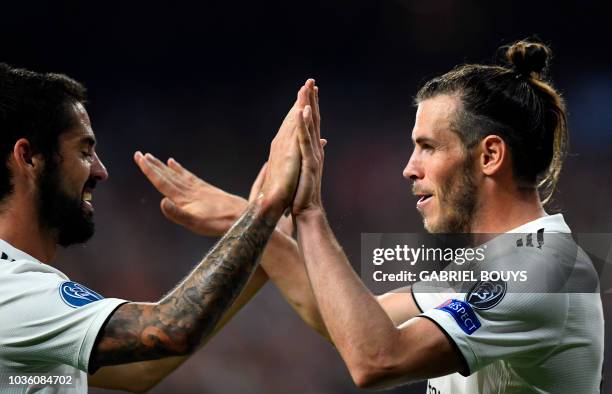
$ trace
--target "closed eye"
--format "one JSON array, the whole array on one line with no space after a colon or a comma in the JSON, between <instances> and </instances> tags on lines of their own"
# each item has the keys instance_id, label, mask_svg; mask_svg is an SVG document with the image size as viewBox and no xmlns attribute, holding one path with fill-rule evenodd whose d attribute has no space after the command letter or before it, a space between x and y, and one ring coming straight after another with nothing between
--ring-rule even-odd
<instances>
[{"instance_id":1,"label":"closed eye","mask_svg":"<svg viewBox=\"0 0 612 394\"><path fill-rule=\"evenodd\" d=\"M421 144L421 148L422 150L430 152L434 150L434 147L432 145L426 144Z\"/></svg>"},{"instance_id":2,"label":"closed eye","mask_svg":"<svg viewBox=\"0 0 612 394\"><path fill-rule=\"evenodd\" d=\"M416 146L417 146L422 150L426 152L431 152L435 151L435 145L437 145L431 138L425 137L417 137L414 142Z\"/></svg>"}]
</instances>

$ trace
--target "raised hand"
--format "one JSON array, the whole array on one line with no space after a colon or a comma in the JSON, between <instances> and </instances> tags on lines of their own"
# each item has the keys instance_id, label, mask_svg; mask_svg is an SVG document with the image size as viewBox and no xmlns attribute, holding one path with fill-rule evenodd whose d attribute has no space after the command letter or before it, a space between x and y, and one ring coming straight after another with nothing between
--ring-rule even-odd
<instances>
[{"instance_id":1,"label":"raised hand","mask_svg":"<svg viewBox=\"0 0 612 394\"><path fill-rule=\"evenodd\" d=\"M161 209L164 215L172 221L189 229L198 234L209 236L219 236L225 233L244 211L248 205L245 199L226 192L204 181L183 167L175 160L171 158L165 164L149 153L144 155L140 152L136 152L134 156L135 162L152 184L164 197L161 202Z\"/></svg>"},{"instance_id":2,"label":"raised hand","mask_svg":"<svg viewBox=\"0 0 612 394\"><path fill-rule=\"evenodd\" d=\"M210 236L219 236L225 233L244 211L249 203L243 198L229 193L201 179L182 166L175 159L168 159L167 164L148 153L135 152L134 159L137 165L157 190L164 195L160 205L163 213L170 220L189 229L198 234ZM284 120L279 132L294 127L300 120L299 113L309 101L309 89L305 86L300 89L296 101ZM261 193L268 170L267 162L262 168L251 189L249 199L250 203ZM294 229L290 218L282 217L278 225L280 230L290 235ZM306 82L312 90L313 82Z\"/></svg>"},{"instance_id":3,"label":"raised hand","mask_svg":"<svg viewBox=\"0 0 612 394\"><path fill-rule=\"evenodd\" d=\"M320 118L318 94L318 87L314 87L314 81L312 81L312 88L308 90L308 104L302 113L303 121L306 127L300 128L298 133L301 156L301 171L297 189L292 206L292 212L295 217L299 216L311 211L322 210L321 191L321 183L324 159L324 152L323 148L327 141L320 138Z\"/></svg>"},{"instance_id":4,"label":"raised hand","mask_svg":"<svg viewBox=\"0 0 612 394\"><path fill-rule=\"evenodd\" d=\"M299 90L297 100L285 118L271 145L265 178L262 188L257 198L282 210L290 206L292 202L298 182L302 160L298 140L298 134L306 128L303 114L305 106L309 104L309 96L313 94L314 80L309 79L303 87Z\"/></svg>"}]
</instances>

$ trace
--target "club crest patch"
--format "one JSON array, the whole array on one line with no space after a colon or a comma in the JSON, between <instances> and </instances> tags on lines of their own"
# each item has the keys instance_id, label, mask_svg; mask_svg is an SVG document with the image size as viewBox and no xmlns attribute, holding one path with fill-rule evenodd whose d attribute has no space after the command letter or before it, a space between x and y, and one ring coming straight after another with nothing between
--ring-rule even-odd
<instances>
[{"instance_id":1,"label":"club crest patch","mask_svg":"<svg viewBox=\"0 0 612 394\"><path fill-rule=\"evenodd\" d=\"M83 306L96 301L102 300L104 297L90 289L73 281L65 281L60 284L59 288L60 296L65 303L71 307L76 308Z\"/></svg>"},{"instance_id":2,"label":"club crest patch","mask_svg":"<svg viewBox=\"0 0 612 394\"><path fill-rule=\"evenodd\" d=\"M477 329L481 327L481 324L475 313L469 304L460 300L454 299L450 299L437 307L436 309L449 313L454 319L461 329L468 335L473 334Z\"/></svg>"},{"instance_id":3,"label":"club crest patch","mask_svg":"<svg viewBox=\"0 0 612 394\"><path fill-rule=\"evenodd\" d=\"M477 282L465 296L465 301L472 305L475 309L482 310L490 309L497 305L505 296L507 289L507 282L500 280L498 281L485 281Z\"/></svg>"}]
</instances>

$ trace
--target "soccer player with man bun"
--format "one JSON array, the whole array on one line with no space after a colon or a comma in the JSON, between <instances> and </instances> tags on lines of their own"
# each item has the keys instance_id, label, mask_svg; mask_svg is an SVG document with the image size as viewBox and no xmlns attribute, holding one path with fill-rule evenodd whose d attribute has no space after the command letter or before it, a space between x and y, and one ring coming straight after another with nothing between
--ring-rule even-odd
<instances>
[{"instance_id":1,"label":"soccer player with man bun","mask_svg":"<svg viewBox=\"0 0 612 394\"><path fill-rule=\"evenodd\" d=\"M299 132L302 161L299 184L291 207L297 232L297 242L275 230L261 265L289 302L310 326L331 340L342 357L355 383L361 387L385 387L429 378L427 393L491 393L496 392L599 393L603 355L603 314L598 290L565 292L536 283L533 292L511 292L511 284L497 287L490 283L480 284L495 293L483 303L477 290L456 294L418 292L398 291L375 297L364 285L353 270L329 226L320 196L324 156L320 136L317 88L308 111L308 133ZM506 48L506 65L461 65L425 84L416 95L417 113L412 135L414 150L404 170L404 177L411 182L425 228L432 233L539 233L559 236L562 242L546 242L539 248L522 248L520 263L535 262L544 273L556 273L559 267L571 267L579 282L597 281L593 267L584 253L564 255L555 248L570 238L570 231L561 214L548 215L543 206L552 194L559 177L568 142L566 111L562 98L545 77L551 50L544 44L522 40ZM159 167L154 175L149 165L141 162L141 167L166 198L162 207L167 217L200 233L221 234L247 203L197 178L176 163ZM174 177L191 179L191 183L169 186L162 181Z\"/></svg>"}]
</instances>

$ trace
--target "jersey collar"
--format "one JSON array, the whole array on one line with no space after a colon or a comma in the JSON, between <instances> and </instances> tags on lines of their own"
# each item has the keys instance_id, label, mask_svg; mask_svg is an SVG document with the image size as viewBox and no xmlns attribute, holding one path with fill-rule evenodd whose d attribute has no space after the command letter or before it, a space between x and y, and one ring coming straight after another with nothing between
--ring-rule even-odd
<instances>
[{"instance_id":1,"label":"jersey collar","mask_svg":"<svg viewBox=\"0 0 612 394\"><path fill-rule=\"evenodd\" d=\"M43 264L39 260L20 250L16 248L4 240L0 239L0 253L2 258L10 261L21 260L27 260L37 262Z\"/></svg>"},{"instance_id":2,"label":"jersey collar","mask_svg":"<svg viewBox=\"0 0 612 394\"><path fill-rule=\"evenodd\" d=\"M556 214L542 217L522 225L507 232L510 233L532 233L536 232L544 227L544 232L551 233L571 233L571 230L565 221L563 215L560 213Z\"/></svg>"}]
</instances>

